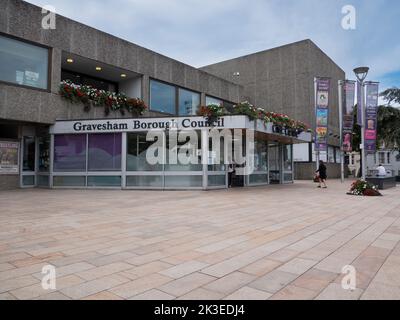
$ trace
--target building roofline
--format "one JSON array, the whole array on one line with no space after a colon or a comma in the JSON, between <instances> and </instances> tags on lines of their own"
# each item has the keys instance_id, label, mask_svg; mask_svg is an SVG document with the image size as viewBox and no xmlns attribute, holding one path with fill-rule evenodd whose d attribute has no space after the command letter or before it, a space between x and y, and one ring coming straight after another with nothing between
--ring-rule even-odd
<instances>
[{"instance_id":1,"label":"building roofline","mask_svg":"<svg viewBox=\"0 0 400 320\"><path fill-rule=\"evenodd\" d=\"M60 14L56 12L56 16L66 20L70 23L77 24L93 30L95 32L101 33L108 36L130 45L132 45L156 55L160 56L177 63L181 64L185 66L206 74L234 85L240 87L242 86L234 82L215 75L206 71L188 64L160 53L142 46L135 43L131 41L102 30L96 28L84 23L77 21L73 19ZM25 4L32 7L36 8L37 11L43 9L39 6L31 3L24 0L20 0Z\"/></svg>"},{"instance_id":2,"label":"building roofline","mask_svg":"<svg viewBox=\"0 0 400 320\"><path fill-rule=\"evenodd\" d=\"M268 49L263 50L252 53L237 57L225 60L211 64L200 67L201 70L223 63L230 62L238 59L242 59L257 55L263 54L272 51L304 43L304 44L308 44L313 46L321 52L333 63L342 71L345 72L340 66L319 47L315 43L315 42L310 39L306 39L300 40L295 42L289 43L275 47Z\"/></svg>"}]
</instances>

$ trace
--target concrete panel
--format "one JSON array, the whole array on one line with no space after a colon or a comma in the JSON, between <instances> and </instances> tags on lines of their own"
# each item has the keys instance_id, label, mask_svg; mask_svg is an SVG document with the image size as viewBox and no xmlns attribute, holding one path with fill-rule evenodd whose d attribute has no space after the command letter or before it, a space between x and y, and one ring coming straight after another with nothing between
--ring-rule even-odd
<instances>
[{"instance_id":1,"label":"concrete panel","mask_svg":"<svg viewBox=\"0 0 400 320\"><path fill-rule=\"evenodd\" d=\"M0 175L0 191L16 189L19 188L19 175Z\"/></svg>"}]
</instances>

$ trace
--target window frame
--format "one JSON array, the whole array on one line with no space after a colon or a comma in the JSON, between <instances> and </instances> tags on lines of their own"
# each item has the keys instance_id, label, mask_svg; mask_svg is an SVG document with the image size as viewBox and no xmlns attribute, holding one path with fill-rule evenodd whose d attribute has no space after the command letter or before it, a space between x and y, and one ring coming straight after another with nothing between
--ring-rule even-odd
<instances>
[{"instance_id":1,"label":"window frame","mask_svg":"<svg viewBox=\"0 0 400 320\"><path fill-rule=\"evenodd\" d=\"M180 108L179 104L180 100L180 90L182 90L196 94L199 96L199 104L198 108L200 109L201 105L201 92L200 92L190 89L179 86L176 86L177 90L176 91L177 98L176 115L179 116L183 116L181 117L188 116L196 116L194 115L180 115Z\"/></svg>"},{"instance_id":2,"label":"window frame","mask_svg":"<svg viewBox=\"0 0 400 320\"><path fill-rule=\"evenodd\" d=\"M51 85L52 81L51 77L53 68L52 60L53 52L53 48L46 45L25 39L14 36L0 31L0 37L2 37L18 41L27 44L46 49L48 52L48 59L47 63L48 67L47 74L47 88L39 88L31 86L25 85L21 85L16 83L5 81L0 79L0 84L16 87L34 90L44 92L51 93Z\"/></svg>"}]
</instances>

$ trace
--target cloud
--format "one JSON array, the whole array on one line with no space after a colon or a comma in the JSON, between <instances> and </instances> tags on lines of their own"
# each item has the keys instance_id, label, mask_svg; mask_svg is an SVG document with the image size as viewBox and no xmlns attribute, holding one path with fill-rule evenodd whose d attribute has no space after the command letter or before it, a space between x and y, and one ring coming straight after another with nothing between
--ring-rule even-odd
<instances>
[{"instance_id":1,"label":"cloud","mask_svg":"<svg viewBox=\"0 0 400 320\"><path fill-rule=\"evenodd\" d=\"M357 23L356 30L345 30L341 27L342 7L349 4L349 0L251 0L106 0L102 1L88 0L50 0L58 13L143 46L181 61L197 67L205 65L308 38L312 40L340 66L345 70L348 78L354 78L352 71L355 66L366 65L371 68L369 79L383 82L382 89L396 85L400 87L400 76L387 79L386 75L400 70L400 36L398 31L400 27L400 2L391 0L377 0L371 1L355 0L351 1L356 10ZM40 5L46 4L50 1L30 0L29 2Z\"/></svg>"}]
</instances>

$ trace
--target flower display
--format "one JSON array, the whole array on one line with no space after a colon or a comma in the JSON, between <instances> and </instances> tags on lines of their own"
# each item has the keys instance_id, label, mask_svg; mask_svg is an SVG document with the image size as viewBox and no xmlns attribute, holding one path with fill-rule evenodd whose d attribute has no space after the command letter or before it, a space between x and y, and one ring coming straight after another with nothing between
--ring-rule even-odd
<instances>
[{"instance_id":1,"label":"flower display","mask_svg":"<svg viewBox=\"0 0 400 320\"><path fill-rule=\"evenodd\" d=\"M99 107L104 107L107 116L111 111L119 111L123 114L127 111L137 116L139 115L143 115L147 108L143 100L136 98L129 98L125 95L121 93L110 92L103 90L99 90L87 85L78 85L68 81L62 81L59 88L59 94L65 99L73 103L83 103L85 112L88 112L92 106Z\"/></svg>"},{"instance_id":2,"label":"flower display","mask_svg":"<svg viewBox=\"0 0 400 320\"><path fill-rule=\"evenodd\" d=\"M297 120L291 119L288 115L272 112L267 111L262 108L258 108L254 106L247 101L238 104L234 106L233 110L233 114L242 115L246 115L251 119L249 120L254 120L258 119L263 121L266 123L272 123L278 126L296 130L300 132L305 131L310 131L309 126L302 122Z\"/></svg>"},{"instance_id":3,"label":"flower display","mask_svg":"<svg viewBox=\"0 0 400 320\"><path fill-rule=\"evenodd\" d=\"M365 196L382 196L382 195L378 190L378 188L374 185L364 180L358 180L354 182L353 182L351 186L351 188L348 194L350 195Z\"/></svg>"},{"instance_id":4,"label":"flower display","mask_svg":"<svg viewBox=\"0 0 400 320\"><path fill-rule=\"evenodd\" d=\"M211 126L216 120L217 122L218 118L225 115L224 108L221 104L211 104L207 106L201 106L198 112L196 113L200 116L206 117L208 120L208 122Z\"/></svg>"}]
</instances>

